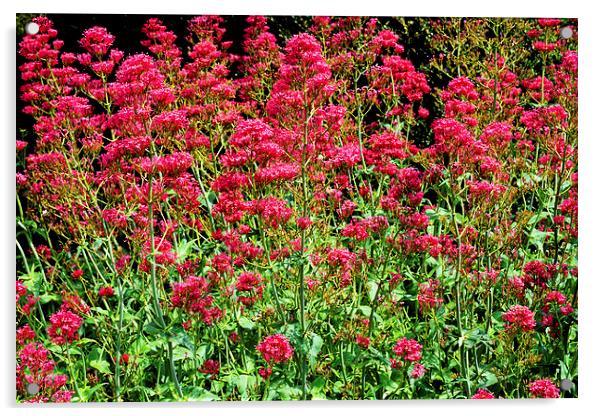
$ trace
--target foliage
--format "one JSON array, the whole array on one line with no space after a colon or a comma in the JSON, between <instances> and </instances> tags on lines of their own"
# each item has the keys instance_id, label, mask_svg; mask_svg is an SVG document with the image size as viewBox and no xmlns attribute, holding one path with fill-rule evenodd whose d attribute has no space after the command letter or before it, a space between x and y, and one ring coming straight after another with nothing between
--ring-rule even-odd
<instances>
[{"instance_id":1,"label":"foliage","mask_svg":"<svg viewBox=\"0 0 602 416\"><path fill-rule=\"evenodd\" d=\"M185 50L174 33L154 17L142 27L144 53L117 50L114 36L101 26L84 30L78 51L68 52L48 17L36 17L40 32L20 39L21 99L34 124L17 143L17 401L135 401L576 397L577 393L577 29L574 22L555 19L379 19L353 17L294 19L298 32L271 18L281 37L271 34L266 17L248 16L243 39L227 41L224 17L202 16L189 19ZM425 44L433 60L414 65L403 41ZM573 39L559 37L560 26L572 25Z\"/></svg>"}]
</instances>

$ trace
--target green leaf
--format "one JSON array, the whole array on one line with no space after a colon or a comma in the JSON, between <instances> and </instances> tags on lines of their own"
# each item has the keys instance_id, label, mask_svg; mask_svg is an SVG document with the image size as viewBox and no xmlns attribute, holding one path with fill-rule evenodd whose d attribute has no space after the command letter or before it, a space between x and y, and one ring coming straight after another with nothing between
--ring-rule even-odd
<instances>
[{"instance_id":1,"label":"green leaf","mask_svg":"<svg viewBox=\"0 0 602 416\"><path fill-rule=\"evenodd\" d=\"M219 396L211 392L199 387L193 387L190 392L185 394L188 401L216 401L220 400Z\"/></svg>"},{"instance_id":2,"label":"green leaf","mask_svg":"<svg viewBox=\"0 0 602 416\"><path fill-rule=\"evenodd\" d=\"M378 285L376 282L372 281L368 281L367 286L368 284L369 298L371 302L374 301L375 298L378 290Z\"/></svg>"},{"instance_id":3,"label":"green leaf","mask_svg":"<svg viewBox=\"0 0 602 416\"><path fill-rule=\"evenodd\" d=\"M249 396L249 390L255 387L257 383L257 377L249 375L242 374L240 375L232 375L226 380L235 385L241 396L241 400L248 400Z\"/></svg>"},{"instance_id":4,"label":"green leaf","mask_svg":"<svg viewBox=\"0 0 602 416\"><path fill-rule=\"evenodd\" d=\"M19 278L30 292L37 296L44 291L42 289L44 285L44 275L40 272L36 272L34 267L32 267L29 273L20 276Z\"/></svg>"},{"instance_id":5,"label":"green leaf","mask_svg":"<svg viewBox=\"0 0 602 416\"><path fill-rule=\"evenodd\" d=\"M358 308L362 313L364 316L369 317L371 313L371 307L366 305L360 305Z\"/></svg>"},{"instance_id":6,"label":"green leaf","mask_svg":"<svg viewBox=\"0 0 602 416\"><path fill-rule=\"evenodd\" d=\"M164 329L160 327L154 322L148 322L144 327L144 331L150 335L160 335L158 334L164 335L165 333Z\"/></svg>"},{"instance_id":7,"label":"green leaf","mask_svg":"<svg viewBox=\"0 0 602 416\"><path fill-rule=\"evenodd\" d=\"M311 345L308 355L309 366L313 370L317 363L317 357L321 350L323 344L323 340L318 334L312 334Z\"/></svg>"},{"instance_id":8,"label":"green leaf","mask_svg":"<svg viewBox=\"0 0 602 416\"><path fill-rule=\"evenodd\" d=\"M529 218L528 222L526 223L529 225L533 225L537 223L543 219L547 217L550 217L550 214L546 212L542 212Z\"/></svg>"},{"instance_id":9,"label":"green leaf","mask_svg":"<svg viewBox=\"0 0 602 416\"><path fill-rule=\"evenodd\" d=\"M187 348L180 346L176 346L173 350L173 357L174 361L191 361L189 360L193 358L193 353Z\"/></svg>"},{"instance_id":10,"label":"green leaf","mask_svg":"<svg viewBox=\"0 0 602 416\"><path fill-rule=\"evenodd\" d=\"M548 235L553 234L550 232L543 232L534 228L531 232L529 239L530 242L536 245L539 251L543 251L543 244L545 240Z\"/></svg>"},{"instance_id":11,"label":"green leaf","mask_svg":"<svg viewBox=\"0 0 602 416\"><path fill-rule=\"evenodd\" d=\"M480 343L485 344L489 343L490 339L489 335L479 328L475 328L465 333L464 337L465 339L465 346L468 348L472 348L476 345Z\"/></svg>"},{"instance_id":12,"label":"green leaf","mask_svg":"<svg viewBox=\"0 0 602 416\"><path fill-rule=\"evenodd\" d=\"M99 390L104 387L107 383L99 383L92 386L86 386L79 389L78 391L80 395L79 401L83 402L87 402L91 401L95 392Z\"/></svg>"},{"instance_id":13,"label":"green leaf","mask_svg":"<svg viewBox=\"0 0 602 416\"><path fill-rule=\"evenodd\" d=\"M242 317L239 317L238 322L239 324L242 328L251 330L255 328L256 326L255 322L254 322L250 319L244 316L240 316Z\"/></svg>"},{"instance_id":14,"label":"green leaf","mask_svg":"<svg viewBox=\"0 0 602 416\"><path fill-rule=\"evenodd\" d=\"M325 388L326 383L324 378L320 376L321 377L317 377L312 383L311 386L310 393L312 400L325 400L328 398L327 397L324 391L324 386Z\"/></svg>"},{"instance_id":15,"label":"green leaf","mask_svg":"<svg viewBox=\"0 0 602 416\"><path fill-rule=\"evenodd\" d=\"M177 345L181 345L189 350L194 350L194 345L189 335L180 325L172 329L172 333L169 339Z\"/></svg>"},{"instance_id":16,"label":"green leaf","mask_svg":"<svg viewBox=\"0 0 602 416\"><path fill-rule=\"evenodd\" d=\"M389 359L382 354L382 352L371 346L370 346L368 350L371 354L372 358L372 360L370 360L376 364L384 364L388 366L390 363Z\"/></svg>"},{"instance_id":17,"label":"green leaf","mask_svg":"<svg viewBox=\"0 0 602 416\"><path fill-rule=\"evenodd\" d=\"M195 244L195 243L196 242L192 241L181 240L177 246L176 249L177 258L180 259L185 259L190 255L191 251Z\"/></svg>"},{"instance_id":18,"label":"green leaf","mask_svg":"<svg viewBox=\"0 0 602 416\"><path fill-rule=\"evenodd\" d=\"M93 248L95 250L99 250L100 248L103 244L103 239L99 238L98 238L94 241Z\"/></svg>"},{"instance_id":19,"label":"green leaf","mask_svg":"<svg viewBox=\"0 0 602 416\"><path fill-rule=\"evenodd\" d=\"M58 294L43 294L39 296L39 300L40 304L45 304L50 302L53 301L59 302L61 300L61 296Z\"/></svg>"},{"instance_id":20,"label":"green leaf","mask_svg":"<svg viewBox=\"0 0 602 416\"><path fill-rule=\"evenodd\" d=\"M283 400L293 400L298 399L301 397L302 393L301 389L296 387L294 387L287 385L283 385L278 387L277 391L279 395L279 398Z\"/></svg>"},{"instance_id":21,"label":"green leaf","mask_svg":"<svg viewBox=\"0 0 602 416\"><path fill-rule=\"evenodd\" d=\"M499 382L497 378L496 375L490 372L485 372L481 378L482 379L480 379L484 387L489 387Z\"/></svg>"},{"instance_id":22,"label":"green leaf","mask_svg":"<svg viewBox=\"0 0 602 416\"><path fill-rule=\"evenodd\" d=\"M111 374L110 366L108 362L104 360L91 360L89 364L93 368L94 368L102 373L106 375Z\"/></svg>"}]
</instances>

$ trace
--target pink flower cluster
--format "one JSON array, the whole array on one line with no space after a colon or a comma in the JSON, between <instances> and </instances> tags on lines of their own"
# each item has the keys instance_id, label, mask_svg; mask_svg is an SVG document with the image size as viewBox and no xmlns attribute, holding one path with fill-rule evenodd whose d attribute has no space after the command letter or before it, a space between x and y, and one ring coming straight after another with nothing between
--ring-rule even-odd
<instances>
[{"instance_id":1,"label":"pink flower cluster","mask_svg":"<svg viewBox=\"0 0 602 416\"><path fill-rule=\"evenodd\" d=\"M211 359L207 359L198 370L202 373L207 374L211 376L211 378L215 378L219 373L220 369L220 364L218 361Z\"/></svg>"},{"instance_id":2,"label":"pink flower cluster","mask_svg":"<svg viewBox=\"0 0 602 416\"><path fill-rule=\"evenodd\" d=\"M527 262L523 268L524 274L522 278L526 285L532 287L537 287L546 288L548 283L555 275L557 271L557 267L553 264L546 264L538 260Z\"/></svg>"}]
</instances>

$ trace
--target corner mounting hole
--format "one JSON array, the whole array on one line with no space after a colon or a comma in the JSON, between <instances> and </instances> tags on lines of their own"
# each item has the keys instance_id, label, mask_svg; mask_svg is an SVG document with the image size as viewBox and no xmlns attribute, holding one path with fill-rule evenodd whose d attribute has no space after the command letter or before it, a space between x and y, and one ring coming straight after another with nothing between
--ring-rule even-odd
<instances>
[{"instance_id":1,"label":"corner mounting hole","mask_svg":"<svg viewBox=\"0 0 602 416\"><path fill-rule=\"evenodd\" d=\"M560 36L564 39L568 39L572 38L573 34L573 31L571 27L567 26L560 28Z\"/></svg>"},{"instance_id":2,"label":"corner mounting hole","mask_svg":"<svg viewBox=\"0 0 602 416\"><path fill-rule=\"evenodd\" d=\"M28 22L25 26L25 32L30 35L34 35L38 33L40 28L38 24L34 22Z\"/></svg>"}]
</instances>

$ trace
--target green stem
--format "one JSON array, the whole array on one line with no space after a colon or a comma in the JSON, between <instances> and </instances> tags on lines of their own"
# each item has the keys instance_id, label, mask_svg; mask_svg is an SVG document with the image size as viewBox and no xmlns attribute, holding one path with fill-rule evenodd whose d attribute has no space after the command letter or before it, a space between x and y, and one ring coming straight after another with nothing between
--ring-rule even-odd
<instances>
[{"instance_id":1,"label":"green stem","mask_svg":"<svg viewBox=\"0 0 602 416\"><path fill-rule=\"evenodd\" d=\"M151 244L151 273L152 285L153 303L156 316L162 329L166 329L166 326L160 306L159 299L159 295L157 286L156 265L156 257L154 239L153 212L152 176L149 181L149 197L148 201L149 221L149 236ZM179 396L182 397L183 395L178 379L173 356L173 348L171 340L167 339L168 354L171 377Z\"/></svg>"}]
</instances>

